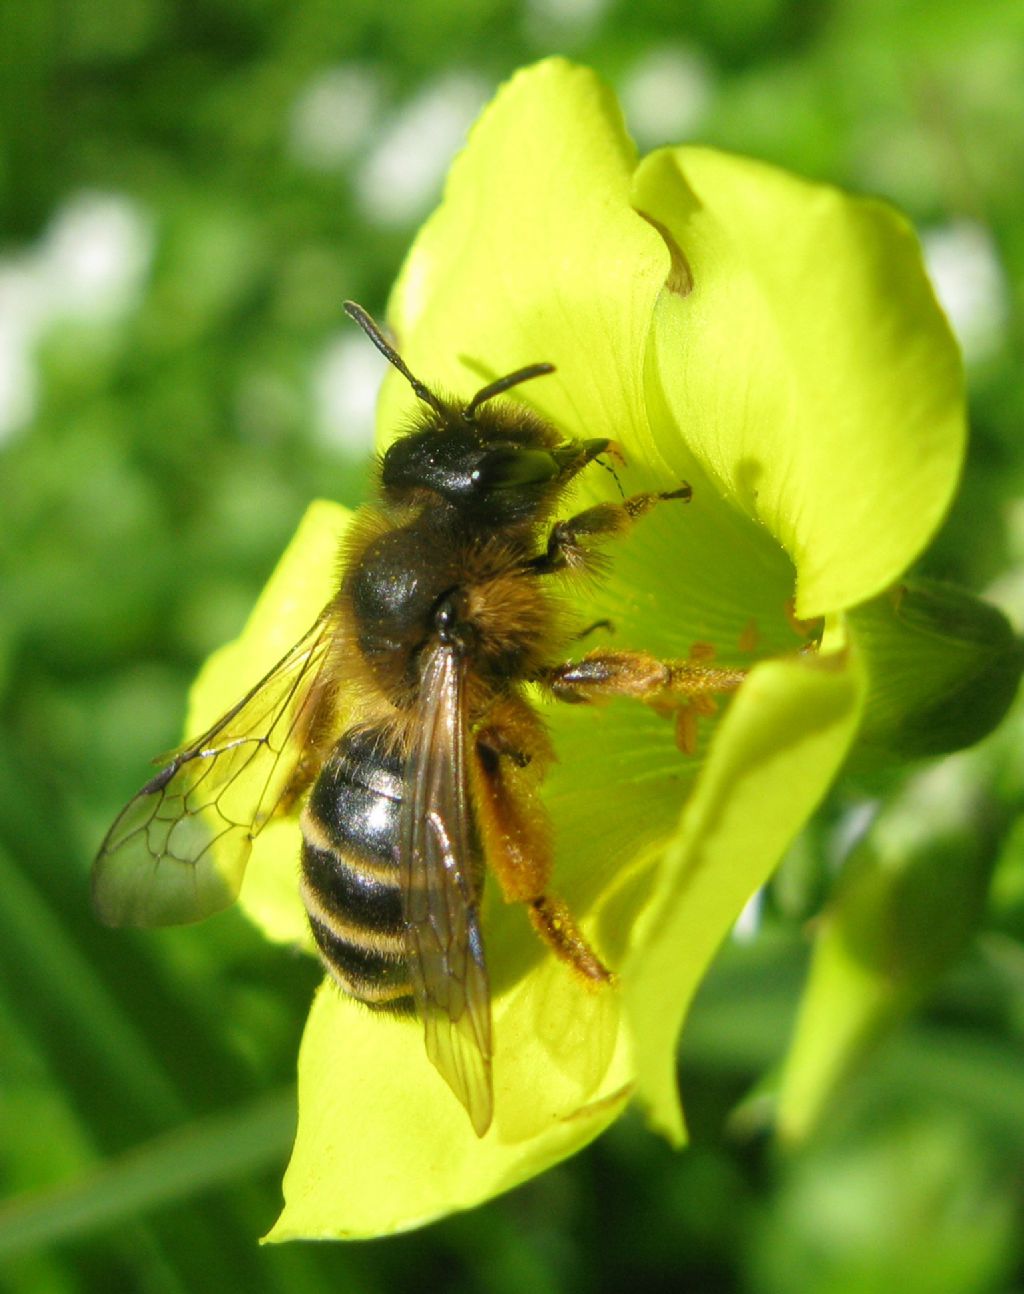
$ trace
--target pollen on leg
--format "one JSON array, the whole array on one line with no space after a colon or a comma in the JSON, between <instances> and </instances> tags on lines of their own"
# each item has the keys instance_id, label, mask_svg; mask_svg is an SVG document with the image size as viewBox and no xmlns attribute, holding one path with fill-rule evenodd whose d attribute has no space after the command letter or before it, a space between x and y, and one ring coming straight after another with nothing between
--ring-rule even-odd
<instances>
[{"instance_id":1,"label":"pollen on leg","mask_svg":"<svg viewBox=\"0 0 1024 1294\"><path fill-rule=\"evenodd\" d=\"M712 717L719 711L719 704L715 696L707 693L697 693L674 706L672 712L675 728L675 738L677 747L682 753L692 757L698 753L699 743L699 719Z\"/></svg>"},{"instance_id":2,"label":"pollen on leg","mask_svg":"<svg viewBox=\"0 0 1024 1294\"><path fill-rule=\"evenodd\" d=\"M544 894L530 900L527 905L530 918L535 930L560 959L564 961L586 981L595 984L614 983L614 976L603 964L592 949L563 901L549 894Z\"/></svg>"}]
</instances>

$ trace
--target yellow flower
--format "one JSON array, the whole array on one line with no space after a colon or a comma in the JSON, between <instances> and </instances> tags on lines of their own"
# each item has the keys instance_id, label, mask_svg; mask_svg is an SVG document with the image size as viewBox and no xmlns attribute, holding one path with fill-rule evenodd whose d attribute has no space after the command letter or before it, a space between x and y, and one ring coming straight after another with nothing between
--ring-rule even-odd
<instances>
[{"instance_id":1,"label":"yellow flower","mask_svg":"<svg viewBox=\"0 0 1024 1294\"><path fill-rule=\"evenodd\" d=\"M690 146L663 150L638 163L612 96L589 71L552 59L516 75L486 111L453 169L443 203L415 240L388 313L404 360L430 387L469 396L485 382L522 365L550 361L557 371L514 392L568 435L611 438L624 448L626 490L693 484L692 504L656 510L614 547L608 580L575 593L581 622L611 618L617 644L682 659L696 642L714 644L719 660L751 668L748 680L715 721L703 721L697 753L680 753L670 723L638 703L546 708L560 761L545 785L556 841L556 885L618 976L617 987L596 992L581 984L531 936L524 912L488 894L484 919L493 992L495 1119L483 1140L425 1056L419 1026L370 1014L325 985L315 1000L301 1051L299 1133L285 1183L286 1207L270 1238L370 1236L408 1228L497 1194L582 1147L636 1098L654 1126L678 1144L685 1137L675 1078L675 1045L689 1002L723 936L824 795L863 726L875 685L857 643L855 609L890 588L933 535L954 491L965 439L959 358L905 222L889 208L792 177L762 164ZM334 551L348 514L325 502L312 507L241 639L209 662L195 689L191 726L200 729L304 631L333 590ZM241 901L275 939L309 942L294 883L300 836L295 819L273 821L257 841ZM381 395L381 445L406 426L417 399L396 372ZM614 497L612 477L591 470L577 498ZM898 749L899 716L886 712L882 744ZM824 624L819 650L805 650L807 621Z\"/></svg>"}]
</instances>

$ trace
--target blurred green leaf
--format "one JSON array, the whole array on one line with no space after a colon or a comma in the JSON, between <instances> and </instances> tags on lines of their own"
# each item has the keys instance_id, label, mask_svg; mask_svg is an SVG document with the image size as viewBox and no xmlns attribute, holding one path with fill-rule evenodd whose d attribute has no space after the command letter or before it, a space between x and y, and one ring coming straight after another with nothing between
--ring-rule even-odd
<instances>
[{"instance_id":1,"label":"blurred green leaf","mask_svg":"<svg viewBox=\"0 0 1024 1294\"><path fill-rule=\"evenodd\" d=\"M112 1160L76 1181L0 1204L0 1258L7 1260L16 1253L45 1245L81 1239L94 1231L113 1228L150 1210L180 1199L189 1199L216 1187L232 1183L256 1169L282 1163L294 1137L295 1091L291 1088L242 1106L223 1116L192 1122Z\"/></svg>"},{"instance_id":2,"label":"blurred green leaf","mask_svg":"<svg viewBox=\"0 0 1024 1294\"><path fill-rule=\"evenodd\" d=\"M972 774L974 760L970 754L952 757L911 779L883 810L851 854L818 930L810 972L780 1083L777 1120L781 1136L787 1141L802 1141L819 1126L851 1073L864 1064L874 1048L926 995L978 931L994 861L999 820Z\"/></svg>"}]
</instances>

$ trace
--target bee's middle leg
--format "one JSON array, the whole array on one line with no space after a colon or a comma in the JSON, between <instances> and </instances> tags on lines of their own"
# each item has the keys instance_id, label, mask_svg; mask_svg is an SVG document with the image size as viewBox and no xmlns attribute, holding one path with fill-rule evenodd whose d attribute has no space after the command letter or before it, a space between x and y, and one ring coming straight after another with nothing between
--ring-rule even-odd
<instances>
[{"instance_id":1,"label":"bee's middle leg","mask_svg":"<svg viewBox=\"0 0 1024 1294\"><path fill-rule=\"evenodd\" d=\"M697 719L715 714L719 695L737 690L747 676L745 668L713 665L714 649L710 644L695 644L688 660L666 661L642 651L595 651L577 661L571 661L549 668L538 679L556 699L571 703L595 702L618 696L634 698L675 719L677 744L685 754L695 754L698 746Z\"/></svg>"},{"instance_id":2,"label":"bee's middle leg","mask_svg":"<svg viewBox=\"0 0 1024 1294\"><path fill-rule=\"evenodd\" d=\"M577 661L569 661L547 669L539 679L557 699L569 702L586 702L618 696L627 696L649 702L669 698L690 699L736 690L748 675L746 668L712 665L714 650L710 645L698 644L687 661L666 661L644 651L595 651Z\"/></svg>"}]
</instances>

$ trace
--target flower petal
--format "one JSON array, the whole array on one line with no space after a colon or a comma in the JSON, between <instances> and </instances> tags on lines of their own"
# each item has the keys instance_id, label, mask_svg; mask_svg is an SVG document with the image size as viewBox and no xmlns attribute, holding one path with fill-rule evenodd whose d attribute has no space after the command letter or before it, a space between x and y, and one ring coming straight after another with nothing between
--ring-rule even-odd
<instances>
[{"instance_id":1,"label":"flower petal","mask_svg":"<svg viewBox=\"0 0 1024 1294\"><path fill-rule=\"evenodd\" d=\"M935 531L953 494L963 454L965 431L961 368L956 346L924 272L916 239L904 220L888 207L791 176L766 165L700 148L663 150L644 160L637 172L633 202L666 229L692 268L693 291L662 294L653 339L653 367L677 427L726 498L770 529L798 567L797 613L808 618L850 606L876 594L901 575Z\"/></svg>"},{"instance_id":2,"label":"flower petal","mask_svg":"<svg viewBox=\"0 0 1024 1294\"><path fill-rule=\"evenodd\" d=\"M700 778L683 811L676 836L661 861L654 894L634 927L631 956L621 972L627 1013L633 1033L640 1099L647 1104L652 1123L675 1143L684 1139L675 1078L676 1043L687 1007L713 955L750 896L762 885L786 848L825 793L854 736L861 709L864 680L854 658L846 653L817 657L797 657L760 664L741 689L718 728Z\"/></svg>"},{"instance_id":3,"label":"flower petal","mask_svg":"<svg viewBox=\"0 0 1024 1294\"><path fill-rule=\"evenodd\" d=\"M588 991L550 961L495 1004L497 1051L495 1058L496 1118L484 1139L475 1136L465 1111L426 1058L419 1023L371 1013L324 984L314 1004L299 1055L299 1134L284 1182L285 1208L267 1239L371 1237L409 1229L456 1210L472 1207L558 1162L597 1136L621 1111L632 1090L625 1036L617 1031L618 995Z\"/></svg>"},{"instance_id":4,"label":"flower petal","mask_svg":"<svg viewBox=\"0 0 1024 1294\"><path fill-rule=\"evenodd\" d=\"M655 301L669 266L664 241L630 208L629 193L635 155L614 96L591 71L552 58L513 76L482 116L450 173L443 203L417 236L393 293L389 313L403 357L421 380L468 397L488 381L529 363L554 362L558 372L526 385L516 394L568 433L628 442L644 420L642 366ZM379 424L384 441L398 432L416 402L404 380L394 373L386 385Z\"/></svg>"}]
</instances>

